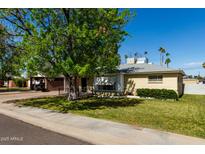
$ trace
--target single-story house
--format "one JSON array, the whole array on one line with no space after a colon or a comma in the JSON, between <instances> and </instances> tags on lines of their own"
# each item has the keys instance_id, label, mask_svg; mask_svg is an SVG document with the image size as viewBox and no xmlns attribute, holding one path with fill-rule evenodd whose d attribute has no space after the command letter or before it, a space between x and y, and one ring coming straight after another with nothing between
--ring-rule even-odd
<instances>
[{"instance_id":1,"label":"single-story house","mask_svg":"<svg viewBox=\"0 0 205 154\"><path fill-rule=\"evenodd\" d=\"M114 93L132 95L136 95L136 91L138 88L163 89L170 89L176 91L179 95L183 95L183 77L185 74L183 70L177 69L173 69L158 65L152 64L153 63L148 63L148 59L144 57L145 58L128 58L126 64L122 64L117 68L117 72L112 74L105 74L107 75L91 78L84 78L78 79L78 84L80 92L85 92ZM60 77L53 80L49 81L44 80L45 86L48 90L56 90L61 89L61 90L65 89L65 81L63 77ZM39 77L37 77L42 80L45 78ZM34 80L38 78L33 78ZM32 79L31 83L33 83Z\"/></svg>"},{"instance_id":2,"label":"single-story house","mask_svg":"<svg viewBox=\"0 0 205 154\"><path fill-rule=\"evenodd\" d=\"M96 77L94 80L94 87L96 91L112 91L112 90L121 92L124 94L129 94L136 95L136 90L139 88L160 89L170 89L175 91L179 94L177 95L182 95L183 93L183 75L185 75L185 73L181 70L177 69L173 69L150 63L148 63L148 59L146 58L128 58L126 64L121 64L118 68L118 73L112 75L108 75L103 77Z\"/></svg>"}]
</instances>

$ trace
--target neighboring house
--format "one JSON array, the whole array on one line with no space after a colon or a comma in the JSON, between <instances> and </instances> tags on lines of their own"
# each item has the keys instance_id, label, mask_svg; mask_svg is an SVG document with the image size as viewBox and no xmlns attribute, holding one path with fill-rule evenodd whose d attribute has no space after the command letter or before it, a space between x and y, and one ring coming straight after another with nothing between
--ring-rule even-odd
<instances>
[{"instance_id":1,"label":"neighboring house","mask_svg":"<svg viewBox=\"0 0 205 154\"><path fill-rule=\"evenodd\" d=\"M205 92L205 81L204 79L190 78L185 76L183 79L184 89L184 94L203 94L204 96Z\"/></svg>"},{"instance_id":2,"label":"neighboring house","mask_svg":"<svg viewBox=\"0 0 205 154\"><path fill-rule=\"evenodd\" d=\"M6 87L4 86L8 87L7 86L10 88L16 87L15 82L14 84L13 80L5 81L5 82L2 80L0 80L0 87L4 87L2 86Z\"/></svg>"},{"instance_id":3,"label":"neighboring house","mask_svg":"<svg viewBox=\"0 0 205 154\"><path fill-rule=\"evenodd\" d=\"M2 80L0 80L0 86L1 88L4 84L4 81Z\"/></svg>"},{"instance_id":4,"label":"neighboring house","mask_svg":"<svg viewBox=\"0 0 205 154\"><path fill-rule=\"evenodd\" d=\"M84 78L78 79L78 84L80 92L90 92L116 94L136 95L136 90L139 88L147 88L154 89L152 88L161 89L171 89L175 91L180 95L184 94L183 93L183 78L184 72L181 70L173 69L156 65L149 63L147 58L127 58L127 64L122 64L117 68L118 72L111 74L107 74L103 76L97 77L93 79L89 78ZM49 90L59 90L57 89L65 90L65 81L63 77L60 77L52 80L48 80L43 77L36 77L31 79L31 83L34 83L34 79L39 79L45 86ZM33 84L30 86L33 87Z\"/></svg>"},{"instance_id":5,"label":"neighboring house","mask_svg":"<svg viewBox=\"0 0 205 154\"><path fill-rule=\"evenodd\" d=\"M198 79L192 78L183 78L183 83L186 85L198 84L200 81Z\"/></svg>"},{"instance_id":6,"label":"neighboring house","mask_svg":"<svg viewBox=\"0 0 205 154\"><path fill-rule=\"evenodd\" d=\"M13 88L17 87L14 81L13 80L9 80L8 82L8 86L9 88Z\"/></svg>"}]
</instances>

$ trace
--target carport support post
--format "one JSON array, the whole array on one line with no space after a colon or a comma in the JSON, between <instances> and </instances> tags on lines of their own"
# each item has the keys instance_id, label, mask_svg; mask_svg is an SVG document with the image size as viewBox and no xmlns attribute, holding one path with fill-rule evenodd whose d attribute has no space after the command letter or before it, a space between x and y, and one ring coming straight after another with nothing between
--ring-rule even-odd
<instances>
[{"instance_id":1,"label":"carport support post","mask_svg":"<svg viewBox=\"0 0 205 154\"><path fill-rule=\"evenodd\" d=\"M44 78L45 84L45 89L48 90L48 81L46 77Z\"/></svg>"},{"instance_id":2,"label":"carport support post","mask_svg":"<svg viewBox=\"0 0 205 154\"><path fill-rule=\"evenodd\" d=\"M66 77L64 77L64 93L66 93Z\"/></svg>"},{"instance_id":3,"label":"carport support post","mask_svg":"<svg viewBox=\"0 0 205 154\"><path fill-rule=\"evenodd\" d=\"M123 93L124 93L124 74L121 73L119 76L120 78L120 92Z\"/></svg>"},{"instance_id":4,"label":"carport support post","mask_svg":"<svg viewBox=\"0 0 205 154\"><path fill-rule=\"evenodd\" d=\"M34 78L30 77L30 89L33 90L33 79Z\"/></svg>"}]
</instances>

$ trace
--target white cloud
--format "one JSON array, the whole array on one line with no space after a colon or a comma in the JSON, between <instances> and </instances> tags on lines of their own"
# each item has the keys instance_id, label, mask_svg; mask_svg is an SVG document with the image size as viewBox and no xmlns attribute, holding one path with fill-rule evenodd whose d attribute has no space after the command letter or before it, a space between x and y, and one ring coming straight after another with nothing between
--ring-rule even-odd
<instances>
[{"instance_id":1,"label":"white cloud","mask_svg":"<svg viewBox=\"0 0 205 154\"><path fill-rule=\"evenodd\" d=\"M201 74L199 75L205 76L205 72L202 66L203 61L202 63L202 61L197 61L199 62L196 61L194 62L190 62L183 64L183 68L182 69L184 70L187 75L196 75Z\"/></svg>"},{"instance_id":2,"label":"white cloud","mask_svg":"<svg viewBox=\"0 0 205 154\"><path fill-rule=\"evenodd\" d=\"M193 67L202 66L202 63L204 62L190 62L185 64L184 65L184 66Z\"/></svg>"}]
</instances>

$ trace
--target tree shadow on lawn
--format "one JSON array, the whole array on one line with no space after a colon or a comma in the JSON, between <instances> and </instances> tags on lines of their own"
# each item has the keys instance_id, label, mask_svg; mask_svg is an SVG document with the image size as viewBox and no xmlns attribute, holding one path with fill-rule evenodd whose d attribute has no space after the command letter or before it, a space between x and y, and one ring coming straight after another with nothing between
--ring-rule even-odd
<instances>
[{"instance_id":1,"label":"tree shadow on lawn","mask_svg":"<svg viewBox=\"0 0 205 154\"><path fill-rule=\"evenodd\" d=\"M27 101L25 101L22 105L26 106L30 106L43 108L47 109L56 110L60 112L65 113L69 112L71 110L92 110L101 109L112 108L125 107L134 106L143 102L143 100L139 99L121 98L98 98L94 97L86 99L71 101L69 101L65 98L60 98L56 97L56 98L39 99L35 100L35 99Z\"/></svg>"}]
</instances>

